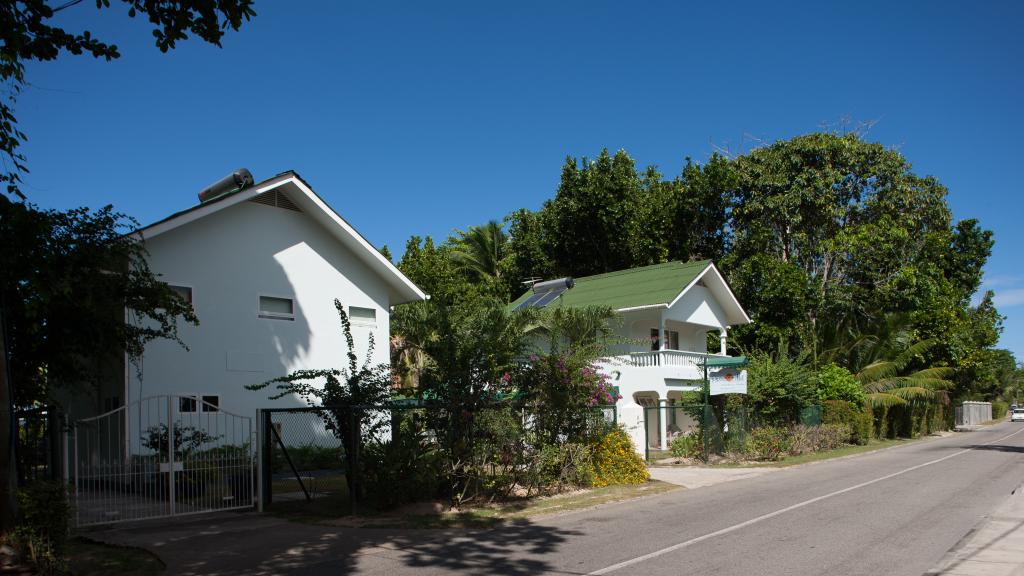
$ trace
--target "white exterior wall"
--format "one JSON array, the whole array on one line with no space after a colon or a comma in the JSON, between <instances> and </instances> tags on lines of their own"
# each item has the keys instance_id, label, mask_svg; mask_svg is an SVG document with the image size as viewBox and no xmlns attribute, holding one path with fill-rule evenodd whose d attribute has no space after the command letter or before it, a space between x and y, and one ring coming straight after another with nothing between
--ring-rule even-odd
<instances>
[{"instance_id":1,"label":"white exterior wall","mask_svg":"<svg viewBox=\"0 0 1024 576\"><path fill-rule=\"evenodd\" d=\"M346 347L333 301L337 297L344 305L376 309L375 326L352 326L358 357L363 361L371 332L375 340L373 363L388 363L389 292L385 282L323 228L302 213L246 201L156 236L146 242L151 269L167 283L192 287L194 309L201 323L197 328L181 322L180 335L190 351L164 340L148 344L143 360L143 378L141 384L130 367L127 376L126 403L157 394L218 394L221 410L254 417L258 408L303 406L307 403L295 397L269 401L270 390L250 391L243 388L300 369L341 368L347 366ZM258 318L259 295L293 298L295 320Z\"/></svg>"}]
</instances>

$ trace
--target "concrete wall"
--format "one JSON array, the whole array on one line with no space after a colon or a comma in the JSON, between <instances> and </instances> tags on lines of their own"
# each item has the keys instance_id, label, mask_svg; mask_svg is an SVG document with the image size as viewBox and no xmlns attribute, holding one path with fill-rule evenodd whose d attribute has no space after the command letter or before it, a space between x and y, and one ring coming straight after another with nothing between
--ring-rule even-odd
<instances>
[{"instance_id":1,"label":"concrete wall","mask_svg":"<svg viewBox=\"0 0 1024 576\"><path fill-rule=\"evenodd\" d=\"M325 230L302 213L252 202L243 202L150 239L146 245L152 270L168 283L191 287L199 327L182 325L179 332L189 351L166 341L150 343L142 360L143 376L141 383L129 367L126 397L129 403L143 397L161 394L218 394L222 410L253 417L258 408L300 406L307 403L296 397L268 400L269 390L254 392L242 388L300 369L339 368L346 367L346 347L333 301L337 297L344 305L375 309L376 323L352 326L359 358L365 359L370 334L375 340L373 363L388 362L389 293L383 280ZM258 317L259 295L293 298L294 320Z\"/></svg>"},{"instance_id":2,"label":"concrete wall","mask_svg":"<svg viewBox=\"0 0 1024 576\"><path fill-rule=\"evenodd\" d=\"M963 403L960 409L961 413L956 424L966 426L980 425L985 422L992 420L992 405L988 402L976 402L968 401Z\"/></svg>"}]
</instances>

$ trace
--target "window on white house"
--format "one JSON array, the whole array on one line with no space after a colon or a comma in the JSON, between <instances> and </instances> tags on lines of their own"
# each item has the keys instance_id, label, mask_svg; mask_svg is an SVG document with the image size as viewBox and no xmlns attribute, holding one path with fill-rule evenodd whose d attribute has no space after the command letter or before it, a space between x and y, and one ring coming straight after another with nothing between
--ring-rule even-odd
<instances>
[{"instance_id":1,"label":"window on white house","mask_svg":"<svg viewBox=\"0 0 1024 576\"><path fill-rule=\"evenodd\" d=\"M118 395L108 397L104 398L104 412L109 412L118 408L121 406L120 399Z\"/></svg>"},{"instance_id":2,"label":"window on white house","mask_svg":"<svg viewBox=\"0 0 1024 576\"><path fill-rule=\"evenodd\" d=\"M293 300L289 298L266 296L259 296L259 317L266 318L272 318L294 320L294 305Z\"/></svg>"},{"instance_id":3,"label":"window on white house","mask_svg":"<svg viewBox=\"0 0 1024 576\"><path fill-rule=\"evenodd\" d=\"M678 331L673 331L665 330L665 334L666 348L672 350L679 350L679 335Z\"/></svg>"},{"instance_id":4,"label":"window on white house","mask_svg":"<svg viewBox=\"0 0 1024 576\"><path fill-rule=\"evenodd\" d=\"M179 413L195 413L197 410L197 400L195 396L180 396L178 409Z\"/></svg>"},{"instance_id":5,"label":"window on white house","mask_svg":"<svg viewBox=\"0 0 1024 576\"><path fill-rule=\"evenodd\" d=\"M193 300L192 288L191 287L168 284L168 287L176 294L180 297L187 302L191 304Z\"/></svg>"},{"instance_id":6,"label":"window on white house","mask_svg":"<svg viewBox=\"0 0 1024 576\"><path fill-rule=\"evenodd\" d=\"M656 328L652 328L650 331L651 351L657 351L660 349L660 345L659 330Z\"/></svg>"},{"instance_id":7,"label":"window on white house","mask_svg":"<svg viewBox=\"0 0 1024 576\"><path fill-rule=\"evenodd\" d=\"M202 395L202 404L201 408L202 412L219 412L219 395Z\"/></svg>"},{"instance_id":8,"label":"window on white house","mask_svg":"<svg viewBox=\"0 0 1024 576\"><path fill-rule=\"evenodd\" d=\"M353 324L364 325L376 325L376 310L371 308L366 308L351 306L349 312L350 319Z\"/></svg>"}]
</instances>

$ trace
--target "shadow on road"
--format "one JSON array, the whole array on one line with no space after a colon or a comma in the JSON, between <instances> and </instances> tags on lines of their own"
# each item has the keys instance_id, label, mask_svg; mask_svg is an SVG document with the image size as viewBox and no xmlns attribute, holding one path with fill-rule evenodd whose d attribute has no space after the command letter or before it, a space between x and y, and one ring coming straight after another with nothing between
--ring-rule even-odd
<instances>
[{"instance_id":1,"label":"shadow on road","mask_svg":"<svg viewBox=\"0 0 1024 576\"><path fill-rule=\"evenodd\" d=\"M986 444L984 445L972 445L963 447L966 449L977 450L996 451L1012 453L1024 453L1024 446L1018 446L995 444Z\"/></svg>"},{"instance_id":2,"label":"shadow on road","mask_svg":"<svg viewBox=\"0 0 1024 576\"><path fill-rule=\"evenodd\" d=\"M545 558L555 557L560 545L579 532L537 525L527 520L517 520L487 529L377 529L308 525L250 513L205 520L198 518L115 528L93 533L92 537L116 544L142 546L157 553L166 564L169 574L191 575L210 574L349 574L372 568L374 573L400 572L425 569L432 573L440 571L480 574L532 575L556 570Z\"/></svg>"}]
</instances>

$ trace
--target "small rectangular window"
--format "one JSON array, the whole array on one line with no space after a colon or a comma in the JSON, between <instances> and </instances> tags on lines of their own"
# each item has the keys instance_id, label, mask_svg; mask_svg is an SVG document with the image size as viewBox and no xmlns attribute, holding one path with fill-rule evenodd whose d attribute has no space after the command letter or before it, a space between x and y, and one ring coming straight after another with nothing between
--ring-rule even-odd
<instances>
[{"instance_id":1,"label":"small rectangular window","mask_svg":"<svg viewBox=\"0 0 1024 576\"><path fill-rule=\"evenodd\" d=\"M178 411L181 413L195 413L197 410L197 401L195 396L180 396L179 399L179 407Z\"/></svg>"},{"instance_id":2,"label":"small rectangular window","mask_svg":"<svg viewBox=\"0 0 1024 576\"><path fill-rule=\"evenodd\" d=\"M651 351L656 351L660 349L660 345L659 330L656 328L650 328Z\"/></svg>"},{"instance_id":3,"label":"small rectangular window","mask_svg":"<svg viewBox=\"0 0 1024 576\"><path fill-rule=\"evenodd\" d=\"M121 406L120 399L118 395L113 395L115 396L108 397L104 399L104 412L109 412L118 408Z\"/></svg>"},{"instance_id":4,"label":"small rectangular window","mask_svg":"<svg viewBox=\"0 0 1024 576\"><path fill-rule=\"evenodd\" d=\"M273 318L294 320L294 307L293 300L289 298L266 296L259 296L259 316L265 318Z\"/></svg>"},{"instance_id":5,"label":"small rectangular window","mask_svg":"<svg viewBox=\"0 0 1024 576\"><path fill-rule=\"evenodd\" d=\"M202 403L201 410L204 412L219 412L219 395L202 395Z\"/></svg>"},{"instance_id":6,"label":"small rectangular window","mask_svg":"<svg viewBox=\"0 0 1024 576\"><path fill-rule=\"evenodd\" d=\"M366 325L376 325L376 310L372 308L366 308L351 306L349 312L350 319L353 324Z\"/></svg>"},{"instance_id":7,"label":"small rectangular window","mask_svg":"<svg viewBox=\"0 0 1024 576\"><path fill-rule=\"evenodd\" d=\"M187 302L191 304L193 301L192 289L191 287L168 284L168 287L177 295Z\"/></svg>"},{"instance_id":8,"label":"small rectangular window","mask_svg":"<svg viewBox=\"0 0 1024 576\"><path fill-rule=\"evenodd\" d=\"M665 336L666 348L672 350L679 350L679 335L678 331L673 331L665 330Z\"/></svg>"}]
</instances>

